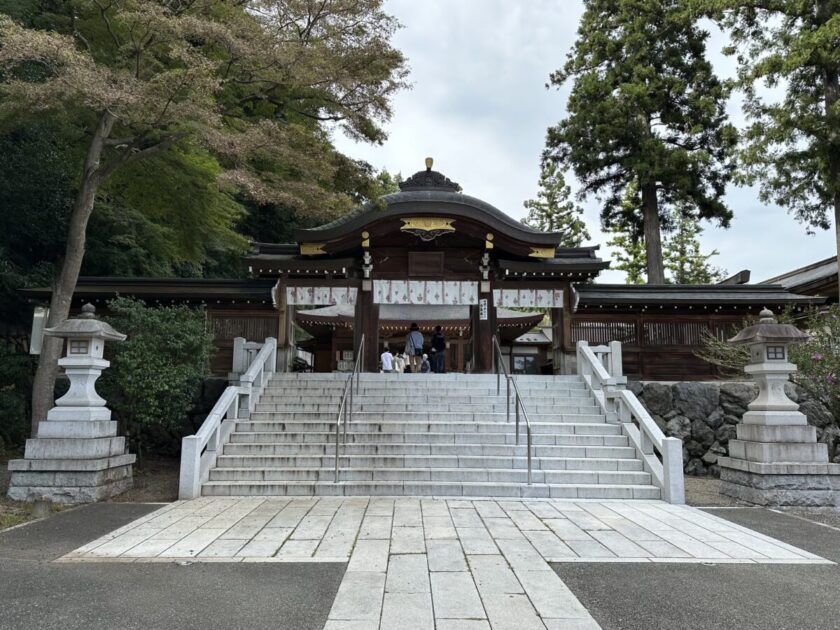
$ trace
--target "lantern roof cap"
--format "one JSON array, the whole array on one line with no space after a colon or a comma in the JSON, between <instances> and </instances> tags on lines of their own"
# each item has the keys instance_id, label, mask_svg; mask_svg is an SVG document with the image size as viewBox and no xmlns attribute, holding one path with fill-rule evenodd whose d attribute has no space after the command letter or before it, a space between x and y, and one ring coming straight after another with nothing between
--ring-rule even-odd
<instances>
[{"instance_id":1,"label":"lantern roof cap","mask_svg":"<svg viewBox=\"0 0 840 630\"><path fill-rule=\"evenodd\" d=\"M776 343L786 344L806 341L810 336L791 324L778 324L772 310L765 308L759 313L759 322L745 328L728 341L735 345L749 345L759 343Z\"/></svg>"},{"instance_id":2,"label":"lantern roof cap","mask_svg":"<svg viewBox=\"0 0 840 630\"><path fill-rule=\"evenodd\" d=\"M89 303L83 306L81 314L73 318L66 319L58 325L44 330L46 336L65 338L99 338L107 340L121 341L126 339L126 335L118 332L109 324L98 319L95 314L95 307Z\"/></svg>"}]
</instances>

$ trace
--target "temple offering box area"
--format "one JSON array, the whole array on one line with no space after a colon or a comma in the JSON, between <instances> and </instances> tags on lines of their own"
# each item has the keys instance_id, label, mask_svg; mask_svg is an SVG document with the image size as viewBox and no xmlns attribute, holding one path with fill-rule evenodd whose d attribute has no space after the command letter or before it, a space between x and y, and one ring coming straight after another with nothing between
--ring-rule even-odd
<instances>
[{"instance_id":1,"label":"temple offering box area","mask_svg":"<svg viewBox=\"0 0 840 630\"><path fill-rule=\"evenodd\" d=\"M417 323L427 338L438 324L447 337L446 364L447 371L484 373L492 371L491 336L497 335L513 371L523 373L573 373L576 343L582 339L595 345L615 340L623 343L624 374L634 378L673 380L714 378L717 370L694 355L705 332L727 338L749 313L755 315L764 307L805 309L824 298L797 294L779 284L748 284L748 271L717 285L604 285L593 282L610 264L598 256L598 246L561 248L562 234L535 231L486 202L463 193L459 185L433 169L429 159L426 168L401 183L399 190L323 226L297 231L295 243L255 243L247 259L253 278L245 280L82 278L77 286L75 308L88 301L102 303L117 294L137 297L154 304L187 303L205 306L217 346L212 370L224 375L230 368L234 338L277 338L280 371L303 355L313 371L326 372L350 369L361 335L366 336L365 371L379 371L378 356L387 345L393 352L401 351L410 324ZM35 299L47 298L49 289L31 289L26 292Z\"/></svg>"}]
</instances>

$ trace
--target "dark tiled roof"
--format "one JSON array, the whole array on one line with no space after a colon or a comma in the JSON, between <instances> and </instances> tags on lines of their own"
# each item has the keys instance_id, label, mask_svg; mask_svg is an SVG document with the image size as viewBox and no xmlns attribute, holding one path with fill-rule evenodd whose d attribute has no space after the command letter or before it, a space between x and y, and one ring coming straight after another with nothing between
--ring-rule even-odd
<instances>
[{"instance_id":1,"label":"dark tiled roof","mask_svg":"<svg viewBox=\"0 0 840 630\"><path fill-rule=\"evenodd\" d=\"M629 285L588 283L574 286L579 296L579 306L603 304L725 304L759 305L772 304L820 304L824 299L792 293L780 285L751 284L745 285Z\"/></svg>"}]
</instances>

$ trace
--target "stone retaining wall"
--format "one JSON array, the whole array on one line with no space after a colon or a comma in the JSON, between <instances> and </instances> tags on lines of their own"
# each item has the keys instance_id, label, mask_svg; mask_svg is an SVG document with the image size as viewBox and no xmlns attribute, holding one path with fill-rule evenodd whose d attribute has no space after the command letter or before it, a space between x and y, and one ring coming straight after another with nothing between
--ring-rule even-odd
<instances>
[{"instance_id":1,"label":"stone retaining wall","mask_svg":"<svg viewBox=\"0 0 840 630\"><path fill-rule=\"evenodd\" d=\"M759 390L753 382L728 381L712 382L650 382L628 382L628 389L634 392L666 435L682 439L685 473L692 475L719 474L718 458L728 455L728 441L736 437L735 426L740 420ZM809 423L817 427L818 440L828 443L831 453L833 443L840 439L840 433L829 412L819 402L808 399L804 392L792 383L788 383L786 389L789 397L800 404L800 410L807 416ZM840 464L840 451L833 459Z\"/></svg>"}]
</instances>

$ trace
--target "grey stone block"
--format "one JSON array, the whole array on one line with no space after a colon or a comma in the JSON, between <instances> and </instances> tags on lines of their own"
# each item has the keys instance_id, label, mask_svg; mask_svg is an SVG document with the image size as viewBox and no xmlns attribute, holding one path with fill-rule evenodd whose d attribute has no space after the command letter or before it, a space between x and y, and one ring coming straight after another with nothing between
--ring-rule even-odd
<instances>
[{"instance_id":1,"label":"grey stone block","mask_svg":"<svg viewBox=\"0 0 840 630\"><path fill-rule=\"evenodd\" d=\"M643 393L644 403L650 413L661 416L673 409L674 402L670 385L656 382L650 382L645 384Z\"/></svg>"},{"instance_id":2,"label":"grey stone block","mask_svg":"<svg viewBox=\"0 0 840 630\"><path fill-rule=\"evenodd\" d=\"M740 440L758 442L779 442L802 443L816 443L816 428L808 425L773 425L739 424L737 428L737 438Z\"/></svg>"},{"instance_id":3,"label":"grey stone block","mask_svg":"<svg viewBox=\"0 0 840 630\"><path fill-rule=\"evenodd\" d=\"M78 439L70 438L33 438L27 440L25 450L25 459L88 459L107 458L125 453L125 437L107 437L105 438Z\"/></svg>"},{"instance_id":4,"label":"grey stone block","mask_svg":"<svg viewBox=\"0 0 840 630\"><path fill-rule=\"evenodd\" d=\"M676 409L693 421L698 420L704 420L718 407L720 399L719 385L712 383L686 382L678 382L671 388Z\"/></svg>"},{"instance_id":5,"label":"grey stone block","mask_svg":"<svg viewBox=\"0 0 840 630\"><path fill-rule=\"evenodd\" d=\"M729 455L733 458L757 462L772 463L780 462L813 463L828 462L827 445L819 443L784 443L752 442L740 440L729 440Z\"/></svg>"}]
</instances>

